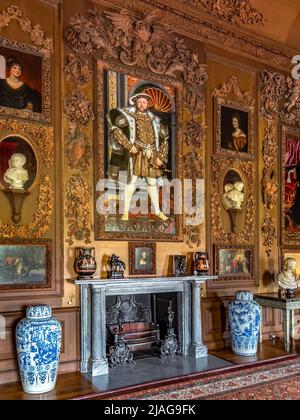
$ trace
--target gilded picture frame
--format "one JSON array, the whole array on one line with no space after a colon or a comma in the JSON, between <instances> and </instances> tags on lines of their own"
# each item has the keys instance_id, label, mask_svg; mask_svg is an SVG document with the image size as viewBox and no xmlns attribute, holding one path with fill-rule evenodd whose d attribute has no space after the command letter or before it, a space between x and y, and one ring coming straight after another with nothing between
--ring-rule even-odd
<instances>
[{"instance_id":1,"label":"gilded picture frame","mask_svg":"<svg viewBox=\"0 0 300 420\"><path fill-rule=\"evenodd\" d=\"M22 69L22 73L24 73L24 69L29 74L28 66L33 66L38 79L37 86L33 86L35 80L34 78L28 82L28 80L22 80L22 74L20 75L21 79L30 89L33 88L35 92L39 92L40 96L39 100L38 111L33 108L29 110L25 109L18 109L14 107L0 105L0 116L15 118L42 123L52 123L52 88L51 84L52 80L52 67L51 52L40 47L0 37L0 54L5 60L9 59L21 63Z\"/></svg>"},{"instance_id":2,"label":"gilded picture frame","mask_svg":"<svg viewBox=\"0 0 300 420\"><path fill-rule=\"evenodd\" d=\"M108 144L108 113L110 109L108 104L119 104L116 92L120 84L110 79L113 89L108 89L108 73L114 79L115 75L126 81L122 83L129 91L130 83L137 83L133 86L140 89L143 84L162 91L166 86L166 93L173 92L173 105L176 112L170 111L170 120L172 124L170 131L170 149L167 163L172 165L166 169L172 178L182 180L183 176L183 165L182 161L183 151L183 87L182 83L164 76L160 76L136 69L129 69L125 66L108 63L98 60L95 67L97 84L96 95L96 132L94 144L94 175L96 188L95 193L95 240L144 240L167 241L183 242L183 217L180 213L171 215L166 222L158 220L148 220L130 219L128 224L121 222L117 216L109 216L99 213L98 201L101 195L98 189L99 181L110 178L112 172L108 164L109 157ZM127 96L128 92L121 91L120 97Z\"/></svg>"},{"instance_id":3,"label":"gilded picture frame","mask_svg":"<svg viewBox=\"0 0 300 420\"><path fill-rule=\"evenodd\" d=\"M284 247L286 245L297 246L300 242L300 212L297 211L300 200L300 160L298 161L297 156L300 158L300 137L300 127L281 125L281 190L280 188L281 197L280 211L281 215L280 225L279 229L281 234L281 243ZM293 143L295 142L294 150L293 147Z\"/></svg>"},{"instance_id":4,"label":"gilded picture frame","mask_svg":"<svg viewBox=\"0 0 300 420\"><path fill-rule=\"evenodd\" d=\"M151 242L130 242L129 245L129 275L132 276L156 275L156 244Z\"/></svg>"},{"instance_id":5,"label":"gilded picture frame","mask_svg":"<svg viewBox=\"0 0 300 420\"><path fill-rule=\"evenodd\" d=\"M254 159L254 148L255 126L255 118L254 107L246 103L235 101L230 101L229 99L221 97L215 97L214 102L215 138L215 153L225 155L228 157L237 156L244 159ZM242 135L236 140L235 139L229 140L232 127L235 119L241 130ZM244 146L244 141L246 142Z\"/></svg>"},{"instance_id":6,"label":"gilded picture frame","mask_svg":"<svg viewBox=\"0 0 300 420\"><path fill-rule=\"evenodd\" d=\"M255 280L255 251L253 246L241 245L215 245L214 250L214 257L215 273L220 277L217 283L221 282L224 283L229 282L242 281L248 282L250 286Z\"/></svg>"},{"instance_id":7,"label":"gilded picture frame","mask_svg":"<svg viewBox=\"0 0 300 420\"><path fill-rule=\"evenodd\" d=\"M52 260L53 252L53 245L51 240L16 240L12 241L4 240L0 240L0 294L11 291L18 292L34 292L51 290L53 287L53 264Z\"/></svg>"}]
</instances>

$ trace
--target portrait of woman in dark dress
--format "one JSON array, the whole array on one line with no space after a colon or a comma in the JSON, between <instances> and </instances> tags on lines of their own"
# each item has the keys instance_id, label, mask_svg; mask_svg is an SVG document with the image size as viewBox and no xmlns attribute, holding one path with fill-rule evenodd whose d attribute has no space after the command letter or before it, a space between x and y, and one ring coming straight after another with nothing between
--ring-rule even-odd
<instances>
[{"instance_id":1,"label":"portrait of woman in dark dress","mask_svg":"<svg viewBox=\"0 0 300 420\"><path fill-rule=\"evenodd\" d=\"M20 110L26 110L34 112L41 113L42 111L41 101L41 97L40 93L36 90L32 89L29 85L21 80L21 76L24 68L23 67L19 60L11 58L7 60L8 77L5 79L0 79L0 106L12 108Z\"/></svg>"}]
</instances>

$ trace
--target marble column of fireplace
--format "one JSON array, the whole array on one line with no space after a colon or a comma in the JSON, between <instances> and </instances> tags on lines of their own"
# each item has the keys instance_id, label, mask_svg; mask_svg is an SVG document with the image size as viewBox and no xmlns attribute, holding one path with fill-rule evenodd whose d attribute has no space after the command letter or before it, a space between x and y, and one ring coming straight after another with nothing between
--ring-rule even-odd
<instances>
[{"instance_id":1,"label":"marble column of fireplace","mask_svg":"<svg viewBox=\"0 0 300 420\"><path fill-rule=\"evenodd\" d=\"M201 313L201 285L207 281L215 280L218 278L214 276L171 278L147 278L116 280L103 280L99 279L87 280L77 280L75 283L80 286L81 290L81 372L90 374L93 376L105 375L109 373L109 367L106 352L106 296L134 295L142 295L158 293L172 293L174 292L178 294L178 318L179 340L182 344L183 352L183 356L190 356L196 358L207 357L207 348L203 343L202 336Z\"/></svg>"}]
</instances>

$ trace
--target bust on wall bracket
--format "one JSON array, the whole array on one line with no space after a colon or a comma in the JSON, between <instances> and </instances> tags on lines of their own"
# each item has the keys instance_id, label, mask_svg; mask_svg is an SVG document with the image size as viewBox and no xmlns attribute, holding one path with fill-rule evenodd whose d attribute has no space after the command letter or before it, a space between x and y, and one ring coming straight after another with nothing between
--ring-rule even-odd
<instances>
[{"instance_id":1,"label":"bust on wall bracket","mask_svg":"<svg viewBox=\"0 0 300 420\"><path fill-rule=\"evenodd\" d=\"M245 199L245 185L240 176L235 170L230 170L226 175L224 181L223 206L229 214L231 225L231 233L237 233L238 227L238 215L244 211L243 207Z\"/></svg>"}]
</instances>

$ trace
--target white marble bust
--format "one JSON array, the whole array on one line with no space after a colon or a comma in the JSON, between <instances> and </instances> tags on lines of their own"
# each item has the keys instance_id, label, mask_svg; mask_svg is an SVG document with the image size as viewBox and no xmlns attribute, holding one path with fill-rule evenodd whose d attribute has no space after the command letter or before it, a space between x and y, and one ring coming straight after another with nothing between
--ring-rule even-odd
<instances>
[{"instance_id":1,"label":"white marble bust","mask_svg":"<svg viewBox=\"0 0 300 420\"><path fill-rule=\"evenodd\" d=\"M239 181L234 184L227 184L225 187L225 192L223 197L225 205L227 210L242 210L242 205L244 201L245 195L243 191L244 189L244 183Z\"/></svg>"},{"instance_id":2,"label":"white marble bust","mask_svg":"<svg viewBox=\"0 0 300 420\"><path fill-rule=\"evenodd\" d=\"M4 175L4 181L9 184L11 189L24 190L24 184L29 180L28 171L23 167L26 163L26 156L19 153L17 153L12 155L9 161L9 168Z\"/></svg>"},{"instance_id":3,"label":"white marble bust","mask_svg":"<svg viewBox=\"0 0 300 420\"><path fill-rule=\"evenodd\" d=\"M300 279L298 275L296 274L297 262L294 258L287 258L286 260L285 258L283 269L281 273L279 273L278 278L278 284L281 289L286 290L294 290L300 287Z\"/></svg>"}]
</instances>

